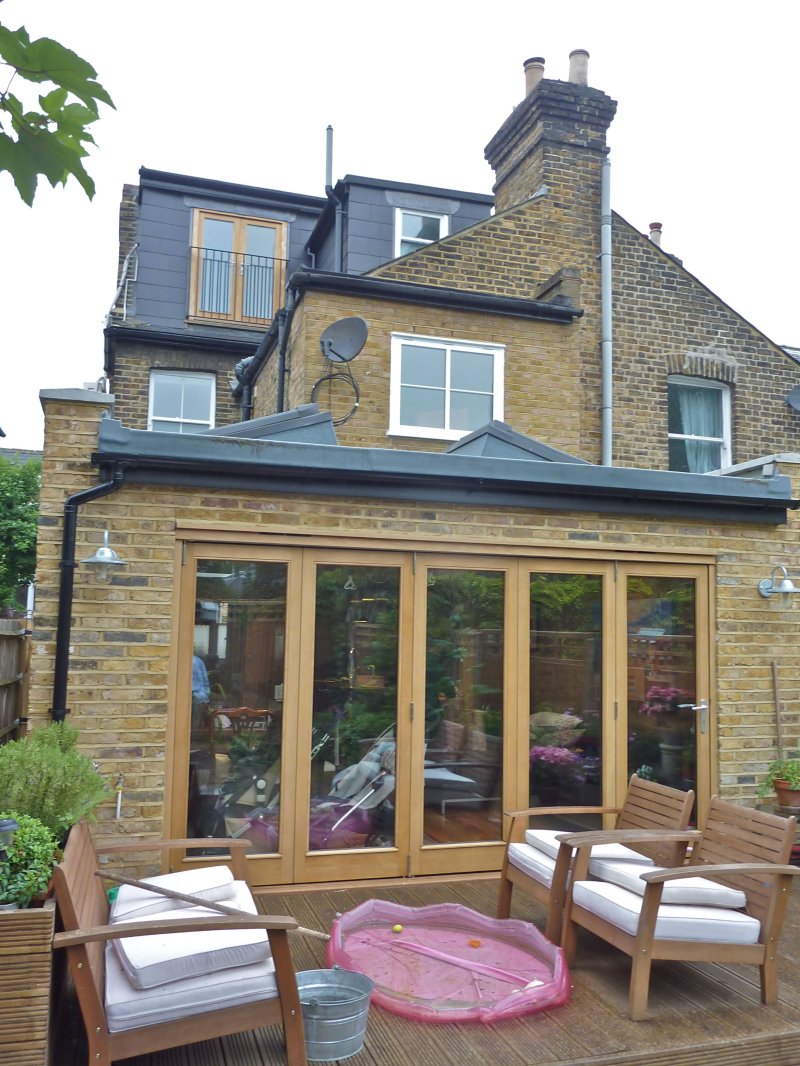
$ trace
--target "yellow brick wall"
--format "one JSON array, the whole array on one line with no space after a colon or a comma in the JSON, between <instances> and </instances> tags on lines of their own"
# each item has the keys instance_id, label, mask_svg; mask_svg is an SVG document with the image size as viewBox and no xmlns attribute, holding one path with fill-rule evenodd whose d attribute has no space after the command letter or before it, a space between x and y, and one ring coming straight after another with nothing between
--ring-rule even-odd
<instances>
[{"instance_id":1,"label":"yellow brick wall","mask_svg":"<svg viewBox=\"0 0 800 1066\"><path fill-rule=\"evenodd\" d=\"M408 437L387 437L389 422L389 372L392 332L505 344L505 421L518 431L585 458L582 454L579 368L573 354L581 325L567 325L386 301L363 300L357 310L368 321L369 337L361 353L349 364L360 391L360 405L352 419L337 427L337 440L345 445L442 451L447 443ZM289 408L311 401L313 386L328 373L343 369L323 358L318 340L325 327L353 312L347 295L311 291L306 294L292 323L287 401ZM320 385L316 401L336 419L350 410L352 391L336 381ZM260 376L257 414L275 412L273 386L278 353L273 353L267 371Z\"/></svg>"},{"instance_id":2,"label":"yellow brick wall","mask_svg":"<svg viewBox=\"0 0 800 1066\"><path fill-rule=\"evenodd\" d=\"M111 586L97 586L80 567L76 572L69 681L70 720L81 730L81 744L108 774L125 774L124 820L113 832L161 833L163 816L176 541L176 521L193 521L301 534L341 534L343 547L360 535L395 537L425 547L467 543L497 545L545 545L569 551L614 551L712 553L717 559L716 610L720 791L730 798L752 803L760 773L773 755L776 735L772 663L777 663L786 744L796 748L800 729L800 645L796 639L799 604L763 600L755 589L777 561L800 567L797 513L787 527L770 528L677 519L632 518L480 507L480 503L467 507L337 498L126 486L117 493L84 505L79 512L76 558L93 553L105 527L128 566ZM30 714L36 724L46 721L51 700L62 513L64 497L99 481L88 459L95 445L102 403L73 403L53 400L47 409ZM112 832L113 802L100 811L100 834ZM800 470L795 472L795 492L800 491Z\"/></svg>"},{"instance_id":3,"label":"yellow brick wall","mask_svg":"<svg viewBox=\"0 0 800 1066\"><path fill-rule=\"evenodd\" d=\"M149 403L150 369L158 369L193 372L214 373L216 378L216 399L215 424L221 426L241 422L241 408L233 396L228 380L234 377L234 367L240 357L200 350L168 349L159 350L151 345L131 344L115 356L115 370L110 383L115 399L114 416L126 426L135 429L147 429Z\"/></svg>"}]
</instances>

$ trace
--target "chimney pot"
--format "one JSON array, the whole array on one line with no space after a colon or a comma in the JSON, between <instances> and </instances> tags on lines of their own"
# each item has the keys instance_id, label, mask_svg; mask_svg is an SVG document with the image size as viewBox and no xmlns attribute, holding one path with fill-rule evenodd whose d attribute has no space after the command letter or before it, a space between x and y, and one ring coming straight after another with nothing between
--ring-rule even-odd
<instances>
[{"instance_id":1,"label":"chimney pot","mask_svg":"<svg viewBox=\"0 0 800 1066\"><path fill-rule=\"evenodd\" d=\"M584 49L576 49L571 52L569 56L569 76L568 80L573 83L581 85L588 85L588 66L589 52Z\"/></svg>"},{"instance_id":2,"label":"chimney pot","mask_svg":"<svg viewBox=\"0 0 800 1066\"><path fill-rule=\"evenodd\" d=\"M541 80L544 74L544 65L545 61L543 57L533 57L526 60L524 64L525 78L525 86L526 96L531 93Z\"/></svg>"},{"instance_id":3,"label":"chimney pot","mask_svg":"<svg viewBox=\"0 0 800 1066\"><path fill-rule=\"evenodd\" d=\"M650 241L660 247L661 246L662 228L662 224L659 222L651 222L649 228L650 230L649 235Z\"/></svg>"}]
</instances>

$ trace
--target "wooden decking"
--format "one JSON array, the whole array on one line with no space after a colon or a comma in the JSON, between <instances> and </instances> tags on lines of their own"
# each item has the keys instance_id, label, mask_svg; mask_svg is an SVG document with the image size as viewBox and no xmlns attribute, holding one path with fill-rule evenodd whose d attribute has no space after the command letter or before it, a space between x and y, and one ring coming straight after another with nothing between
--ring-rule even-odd
<instances>
[{"instance_id":1,"label":"wooden decking","mask_svg":"<svg viewBox=\"0 0 800 1066\"><path fill-rule=\"evenodd\" d=\"M627 999L630 959L587 934L581 940L570 1002L564 1007L495 1026L417 1024L371 1006L364 1049L345 1061L352 1066L477 1066L713 1066L800 1066L800 892L795 891L782 944L780 1003L774 1008L760 1006L757 968L661 962L654 965L648 1021L635 1023L627 1019ZM263 912L292 913L303 926L327 931L335 915L371 898L390 899L413 907L439 902L458 902L492 915L497 891L496 878L431 883L423 881L267 894L259 898ZM284 1061L276 1030L267 1030L128 1060L127 1066L278 1066ZM66 1018L58 1035L56 1066L84 1066L87 1060L79 1025ZM324 942L296 935L292 943L297 970L324 967ZM512 916L543 924L544 911L521 895L512 905Z\"/></svg>"}]
</instances>

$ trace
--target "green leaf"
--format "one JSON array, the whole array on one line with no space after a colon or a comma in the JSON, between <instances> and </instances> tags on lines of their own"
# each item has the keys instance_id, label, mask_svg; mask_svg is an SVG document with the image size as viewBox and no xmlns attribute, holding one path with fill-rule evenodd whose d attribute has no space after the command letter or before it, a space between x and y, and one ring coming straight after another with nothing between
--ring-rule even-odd
<instances>
[{"instance_id":1,"label":"green leaf","mask_svg":"<svg viewBox=\"0 0 800 1066\"><path fill-rule=\"evenodd\" d=\"M10 173L24 202L32 204L37 186L37 175L42 174L54 186L73 176L91 199L96 188L81 160L87 156L86 144L95 144L87 127L98 119L98 103L114 105L106 90L97 82L94 68L70 49L49 38L41 38L32 42L23 26L14 32L0 25L0 62L12 67L20 78L35 83L50 82L55 87L37 97L40 110L26 109L22 101L12 94L0 94L0 116L5 112L11 119L3 128L16 135L16 139L3 133L0 145L0 168Z\"/></svg>"},{"instance_id":2,"label":"green leaf","mask_svg":"<svg viewBox=\"0 0 800 1066\"><path fill-rule=\"evenodd\" d=\"M67 89L63 88L58 88L43 96L39 96L39 102L43 112L53 118L63 111L69 94Z\"/></svg>"},{"instance_id":3,"label":"green leaf","mask_svg":"<svg viewBox=\"0 0 800 1066\"><path fill-rule=\"evenodd\" d=\"M0 171L4 170L10 173L19 194L22 199L28 206L32 206L37 186L37 170L31 158L25 153L19 150L19 144L4 134L0 134Z\"/></svg>"},{"instance_id":4,"label":"green leaf","mask_svg":"<svg viewBox=\"0 0 800 1066\"><path fill-rule=\"evenodd\" d=\"M30 42L27 32L21 26L16 32L0 25L0 60L11 66L18 67L23 66L27 55L27 48Z\"/></svg>"}]
</instances>

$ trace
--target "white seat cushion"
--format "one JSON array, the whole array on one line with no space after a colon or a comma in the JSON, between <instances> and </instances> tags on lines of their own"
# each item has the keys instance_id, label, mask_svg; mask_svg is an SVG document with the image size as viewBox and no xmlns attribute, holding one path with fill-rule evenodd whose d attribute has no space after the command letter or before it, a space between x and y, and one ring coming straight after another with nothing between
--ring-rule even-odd
<instances>
[{"instance_id":1,"label":"white seat cushion","mask_svg":"<svg viewBox=\"0 0 800 1066\"><path fill-rule=\"evenodd\" d=\"M118 958L132 985L138 989L149 988L195 976L250 965L267 959L270 955L267 932L262 929L244 929L178 933L167 933L118 939L112 942ZM219 916L217 912L201 907L191 907L176 911L167 911L148 916L155 929L160 921L179 919L191 920L200 917ZM256 915L257 909L245 882L234 882L235 896L226 904Z\"/></svg>"},{"instance_id":2,"label":"white seat cushion","mask_svg":"<svg viewBox=\"0 0 800 1066\"><path fill-rule=\"evenodd\" d=\"M510 864L524 872L547 888L551 887L555 866L555 860L542 851L527 844L519 843L510 843L508 847L508 860Z\"/></svg>"},{"instance_id":3,"label":"white seat cushion","mask_svg":"<svg viewBox=\"0 0 800 1066\"><path fill-rule=\"evenodd\" d=\"M144 879L146 883L156 885L185 894L191 894L209 901L222 901L231 899L234 894L234 878L228 866L216 866L183 871ZM133 886L121 885L116 899L111 906L110 924L120 920L132 920L163 911L190 907L190 904Z\"/></svg>"},{"instance_id":4,"label":"white seat cushion","mask_svg":"<svg viewBox=\"0 0 800 1066\"><path fill-rule=\"evenodd\" d=\"M528 829L525 834L525 840L527 844L542 851L553 859L557 859L560 843L557 837L563 835L568 831L563 829L555 830L548 830L542 829L534 830ZM592 856L605 858L622 862L626 861L646 865L652 865L651 860L645 856L621 844L611 843L596 846L592 848Z\"/></svg>"},{"instance_id":5,"label":"white seat cushion","mask_svg":"<svg viewBox=\"0 0 800 1066\"><path fill-rule=\"evenodd\" d=\"M747 901L745 893L700 876L665 882L662 894L662 904L704 905L735 909L745 908ZM591 877L618 885L639 895L643 895L646 885L640 873L666 869L658 866L643 867L627 862L616 862L592 858L588 870Z\"/></svg>"},{"instance_id":6,"label":"white seat cushion","mask_svg":"<svg viewBox=\"0 0 800 1066\"><path fill-rule=\"evenodd\" d=\"M106 948L106 1014L109 1030L113 1032L171 1021L212 1010L235 1006L275 997L277 993L273 961L271 957L252 965L205 974L142 990L134 988L121 966L112 943Z\"/></svg>"},{"instance_id":7,"label":"white seat cushion","mask_svg":"<svg viewBox=\"0 0 800 1066\"><path fill-rule=\"evenodd\" d=\"M760 923L755 919L736 910L705 906L667 905L661 904L656 922L656 938L705 942L744 944L757 944L760 934ZM631 935L636 935L643 898L617 885L599 881L579 881L572 886L574 903L608 921Z\"/></svg>"}]
</instances>

